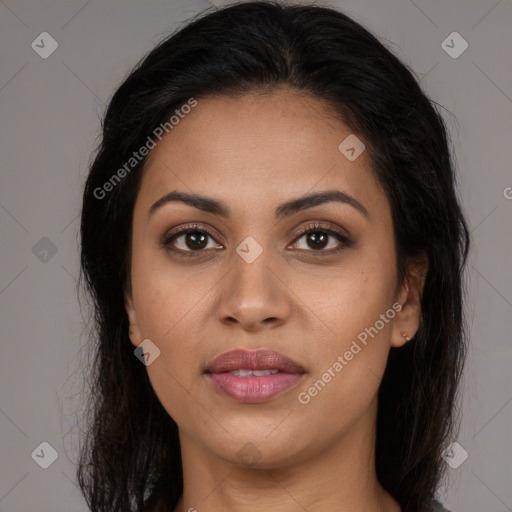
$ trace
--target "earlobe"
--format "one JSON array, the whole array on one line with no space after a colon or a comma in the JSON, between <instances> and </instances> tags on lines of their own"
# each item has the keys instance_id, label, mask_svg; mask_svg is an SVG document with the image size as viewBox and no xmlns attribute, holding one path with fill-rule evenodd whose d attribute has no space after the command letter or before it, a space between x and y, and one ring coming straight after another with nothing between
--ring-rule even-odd
<instances>
[{"instance_id":1,"label":"earlobe","mask_svg":"<svg viewBox=\"0 0 512 512\"><path fill-rule=\"evenodd\" d=\"M401 347L414 337L419 327L421 316L421 299L428 270L428 257L423 253L410 261L408 271L407 279L398 297L402 307L395 317L392 334L391 343L391 347Z\"/></svg>"},{"instance_id":2,"label":"earlobe","mask_svg":"<svg viewBox=\"0 0 512 512\"><path fill-rule=\"evenodd\" d=\"M129 325L129 332L128 334L131 342L134 346L138 346L142 340L140 330L138 325L137 316L133 300L129 293L125 293L125 309L128 317Z\"/></svg>"},{"instance_id":3,"label":"earlobe","mask_svg":"<svg viewBox=\"0 0 512 512\"><path fill-rule=\"evenodd\" d=\"M404 338L406 343L407 342L412 338L406 333L402 332L401 332L401 334Z\"/></svg>"}]
</instances>

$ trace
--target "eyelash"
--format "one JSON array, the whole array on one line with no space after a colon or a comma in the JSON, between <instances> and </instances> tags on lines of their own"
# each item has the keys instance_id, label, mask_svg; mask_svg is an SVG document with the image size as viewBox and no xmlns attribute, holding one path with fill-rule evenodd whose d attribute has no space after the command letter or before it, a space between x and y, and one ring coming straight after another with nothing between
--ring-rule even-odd
<instances>
[{"instance_id":1,"label":"eyelash","mask_svg":"<svg viewBox=\"0 0 512 512\"><path fill-rule=\"evenodd\" d=\"M173 239L191 233L199 233L206 234L214 240L216 235L206 227L196 224L192 224L177 232L166 234L160 242L165 249L181 257L196 257L201 255L206 250L200 250L194 251L190 250L186 251L171 249L170 245ZM319 232L332 236L342 243L340 247L334 250L327 251L323 250L314 251L314 249L306 252L318 253L319 256L332 255L337 253L351 245L350 240L345 236L336 230L315 223L308 225L301 229L294 239L294 243L307 234Z\"/></svg>"}]
</instances>

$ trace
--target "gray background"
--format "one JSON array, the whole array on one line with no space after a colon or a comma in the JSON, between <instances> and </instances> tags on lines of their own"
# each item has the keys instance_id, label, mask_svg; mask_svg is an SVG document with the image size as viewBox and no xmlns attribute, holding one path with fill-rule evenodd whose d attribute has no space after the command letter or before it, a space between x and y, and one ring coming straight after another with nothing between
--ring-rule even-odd
<instances>
[{"instance_id":1,"label":"gray background","mask_svg":"<svg viewBox=\"0 0 512 512\"><path fill-rule=\"evenodd\" d=\"M0 299L2 354L0 361L0 512L87 511L74 479L74 461L79 433L75 423L76 410L80 407L79 350L85 340L75 290L78 267L78 238L80 198L90 156L98 141L100 116L112 93L132 66L170 31L185 24L187 18L211 5L204 1L99 1L33 1L0 0L0 170L0 234L1 238ZM415 72L429 95L452 113L444 115L452 135L458 166L461 195L474 243L468 266L468 317L470 324L471 347L464 384L463 423L457 440L470 456L458 469L449 469L448 486L440 497L453 512L500 512L512 510L512 388L511 384L512 252L512 174L510 170L512 138L512 0L434 0L338 1L324 3L339 8L371 30ZM455 30L470 44L467 50L455 59L447 54L441 44ZM45 60L30 45L44 30L58 42L58 49ZM57 451L59 457L45 470L30 455L45 441Z\"/></svg>"}]
</instances>

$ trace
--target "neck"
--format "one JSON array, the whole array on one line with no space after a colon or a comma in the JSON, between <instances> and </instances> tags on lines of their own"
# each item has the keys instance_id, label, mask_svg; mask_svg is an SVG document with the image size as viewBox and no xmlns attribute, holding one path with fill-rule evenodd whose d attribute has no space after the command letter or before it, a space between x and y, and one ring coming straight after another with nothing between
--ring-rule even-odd
<instances>
[{"instance_id":1,"label":"neck","mask_svg":"<svg viewBox=\"0 0 512 512\"><path fill-rule=\"evenodd\" d=\"M293 461L268 464L264 467L245 467L217 456L181 431L180 438L182 453L184 484L184 492L173 512L190 512L206 510L210 512L262 512L270 510L282 512L295 512L299 511L318 512L329 510L340 512L401 512L400 507L396 501L378 482L375 469L375 413L363 419L333 443L311 456L296 454Z\"/></svg>"}]
</instances>

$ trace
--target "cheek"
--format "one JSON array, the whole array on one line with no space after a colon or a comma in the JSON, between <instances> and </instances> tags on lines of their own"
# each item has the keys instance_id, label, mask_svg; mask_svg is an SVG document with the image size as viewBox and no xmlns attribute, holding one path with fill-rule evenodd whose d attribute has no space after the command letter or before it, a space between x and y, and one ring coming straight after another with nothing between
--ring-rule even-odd
<instances>
[{"instance_id":1,"label":"cheek","mask_svg":"<svg viewBox=\"0 0 512 512\"><path fill-rule=\"evenodd\" d=\"M198 266L184 264L180 265L171 261L163 249L152 250L148 249L140 250L133 259L132 266L133 293L137 307L137 318L143 335L163 345L168 344L171 340L184 339L193 335L195 330L200 331L200 322L194 320L208 301L210 294L214 291L216 282L218 278L214 272L204 272ZM145 242L148 248L150 242Z\"/></svg>"},{"instance_id":2,"label":"cheek","mask_svg":"<svg viewBox=\"0 0 512 512\"><path fill-rule=\"evenodd\" d=\"M394 311L391 307L382 308L364 303L361 311L354 310L352 314L339 313L337 325L332 321L334 335L321 341L312 358L315 362L308 379L298 391L296 397L298 410L308 417L308 428L321 430L326 437L348 430L363 417L370 407L376 405L377 394L386 365L390 347L391 323ZM386 320L382 320L381 313Z\"/></svg>"},{"instance_id":3,"label":"cheek","mask_svg":"<svg viewBox=\"0 0 512 512\"><path fill-rule=\"evenodd\" d=\"M171 417L184 429L193 428L192 417L198 422L204 411L198 405L195 387L201 374L200 347L205 344L204 331L201 327L201 320L205 313L203 308L207 301L204 294L195 287L174 290L170 293L160 279L152 288L149 284L145 290L147 292L142 319L144 337L149 338L160 349L160 355L147 369L152 386L162 405Z\"/></svg>"},{"instance_id":4,"label":"cheek","mask_svg":"<svg viewBox=\"0 0 512 512\"><path fill-rule=\"evenodd\" d=\"M177 424L186 431L191 432L197 429L198 425L210 421L207 411L200 403L191 385L196 377L192 377L191 372L193 361L188 360L182 353L179 360L164 347L159 358L147 368L151 385L162 406Z\"/></svg>"},{"instance_id":5,"label":"cheek","mask_svg":"<svg viewBox=\"0 0 512 512\"><path fill-rule=\"evenodd\" d=\"M394 248L383 239L378 243L362 242L357 250L347 252L337 265L300 270L299 266L295 268L294 275L289 277L293 284L293 290L309 309L312 316L317 318L325 330L326 340L346 340L357 335L365 328L373 324L392 304L396 276L395 271Z\"/></svg>"},{"instance_id":6,"label":"cheek","mask_svg":"<svg viewBox=\"0 0 512 512\"><path fill-rule=\"evenodd\" d=\"M297 393L302 392L301 399L296 398L301 407L305 407L310 418L322 418L334 430L339 427L340 414L350 421L355 421L375 399L385 368L389 352L392 323L396 313L392 307L395 282L394 252L392 247L383 243L351 259L345 266L337 268L329 280L325 280L321 285L312 286L313 280L309 284L308 305L321 321L323 335L319 336L311 354L311 359L314 363L310 377Z\"/></svg>"},{"instance_id":7,"label":"cheek","mask_svg":"<svg viewBox=\"0 0 512 512\"><path fill-rule=\"evenodd\" d=\"M168 267L163 269L152 266L150 260L140 257L132 263L134 269L133 290L134 298L137 305L137 319L142 337L150 339L160 350L160 354L147 369L152 386L162 405L180 426L186 424L189 414L182 416L181 412L191 410L191 393L200 373L200 361L198 357L199 346L205 343L202 326L204 322L205 308L209 302L208 290L212 289L213 281L205 276L201 279L189 277L183 278L184 273L170 272ZM195 415L201 414L200 409ZM139 269L149 269L143 272Z\"/></svg>"}]
</instances>

